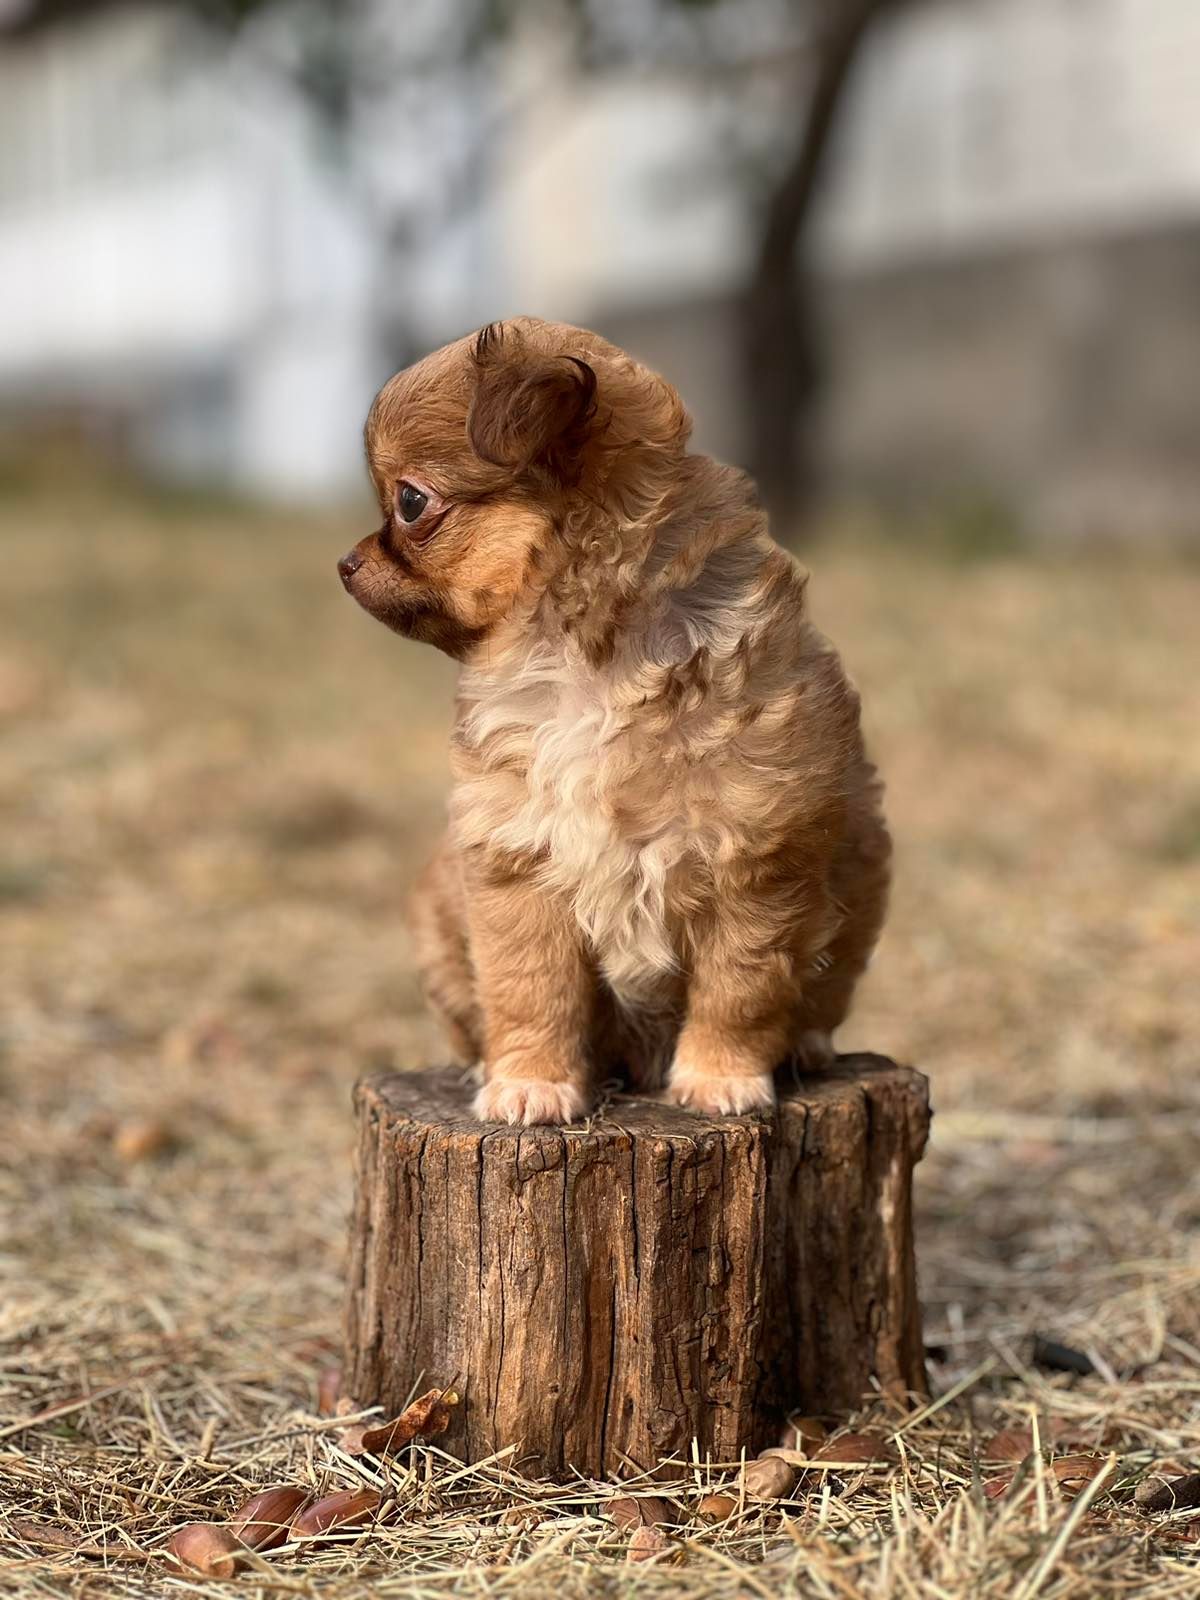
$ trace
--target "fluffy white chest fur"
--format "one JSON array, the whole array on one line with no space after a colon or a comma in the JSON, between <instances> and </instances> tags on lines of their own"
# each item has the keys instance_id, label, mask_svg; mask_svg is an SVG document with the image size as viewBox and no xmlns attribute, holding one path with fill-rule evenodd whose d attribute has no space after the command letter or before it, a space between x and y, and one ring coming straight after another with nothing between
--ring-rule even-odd
<instances>
[{"instance_id":1,"label":"fluffy white chest fur","mask_svg":"<svg viewBox=\"0 0 1200 1600\"><path fill-rule=\"evenodd\" d=\"M503 682L472 685L473 706L459 732L465 747L476 753L477 763L456 794L454 813L459 838L538 858L545 881L566 896L614 991L631 1001L650 994L679 961L672 890L686 857L698 848L696 783L680 770L680 730L647 739L643 720L628 713L637 688L613 671L602 671L548 650L537 652Z\"/></svg>"}]
</instances>

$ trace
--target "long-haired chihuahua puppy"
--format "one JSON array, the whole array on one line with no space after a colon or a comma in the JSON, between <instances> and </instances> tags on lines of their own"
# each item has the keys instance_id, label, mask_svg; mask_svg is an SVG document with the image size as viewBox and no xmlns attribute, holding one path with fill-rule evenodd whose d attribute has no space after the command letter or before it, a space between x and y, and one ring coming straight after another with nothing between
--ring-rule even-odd
<instances>
[{"instance_id":1,"label":"long-haired chihuahua puppy","mask_svg":"<svg viewBox=\"0 0 1200 1600\"><path fill-rule=\"evenodd\" d=\"M414 922L423 980L460 1056L481 1066L478 1116L517 1124L570 1122L588 1109L594 1081L615 1071L706 1113L739 1113L773 1103L773 1071L781 1062L823 1063L884 920L890 850L875 772L863 753L858 699L831 647L805 616L805 576L770 536L750 482L738 471L687 451L691 420L669 383L591 331L518 317L443 348L391 380L374 402L365 432L383 523L338 562L343 585L361 606L398 633L436 645L462 663L452 744L455 780L448 831L415 893Z\"/></svg>"}]
</instances>

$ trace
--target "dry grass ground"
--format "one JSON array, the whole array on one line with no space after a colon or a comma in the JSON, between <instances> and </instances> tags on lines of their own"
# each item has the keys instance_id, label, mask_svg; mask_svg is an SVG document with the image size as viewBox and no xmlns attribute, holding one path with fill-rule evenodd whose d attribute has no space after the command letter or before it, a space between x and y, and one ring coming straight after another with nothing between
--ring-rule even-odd
<instances>
[{"instance_id":1,"label":"dry grass ground","mask_svg":"<svg viewBox=\"0 0 1200 1600\"><path fill-rule=\"evenodd\" d=\"M180 1522L223 1515L255 1487L288 1479L333 1488L369 1480L387 1491L384 1525L313 1552L277 1552L231 1582L239 1595L637 1594L940 1597L1200 1595L1200 1513L1146 1514L1130 1496L1151 1462L1200 1465L1200 1086L1200 566L1167 557L953 557L843 532L813 553L812 603L861 680L900 848L894 916L847 1041L914 1060L931 1074L939 1117L921 1180L920 1262L940 1408L913 1423L875 1407L866 1424L900 1434L898 1463L705 1528L693 1508L717 1467L682 1467L666 1491L679 1526L668 1561L630 1567L600 1485L522 1486L502 1462L464 1473L431 1448L390 1464L352 1461L314 1412L317 1375L337 1346L350 1147L349 1085L363 1069L435 1058L438 1042L420 1011L399 914L403 889L439 818L450 675L441 662L372 625L340 595L331 563L359 529L333 519L285 520L78 489L65 498L15 488L0 508L0 1005L3 1009L0 1306L0 1587L24 1595L187 1594L195 1584L166 1574L161 1545ZM977 1459L987 1434L1031 1419L1115 1460L1091 1503L1062 1498L1041 1455L1027 1466L1027 1490L991 1501L980 1488L1001 1470ZM1036 1330L1092 1354L1093 1376L1051 1374L1029 1362Z\"/></svg>"}]
</instances>

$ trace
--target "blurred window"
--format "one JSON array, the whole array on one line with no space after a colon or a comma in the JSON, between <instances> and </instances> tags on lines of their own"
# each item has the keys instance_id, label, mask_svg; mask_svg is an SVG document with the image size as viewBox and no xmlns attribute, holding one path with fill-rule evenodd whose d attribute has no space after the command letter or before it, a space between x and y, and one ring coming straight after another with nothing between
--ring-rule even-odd
<instances>
[{"instance_id":1,"label":"blurred window","mask_svg":"<svg viewBox=\"0 0 1200 1600\"><path fill-rule=\"evenodd\" d=\"M148 174L214 147L221 120L205 114L216 90L211 64L197 56L195 35L171 13L148 8L114 12L56 27L9 45L0 54L0 208L9 209Z\"/></svg>"}]
</instances>

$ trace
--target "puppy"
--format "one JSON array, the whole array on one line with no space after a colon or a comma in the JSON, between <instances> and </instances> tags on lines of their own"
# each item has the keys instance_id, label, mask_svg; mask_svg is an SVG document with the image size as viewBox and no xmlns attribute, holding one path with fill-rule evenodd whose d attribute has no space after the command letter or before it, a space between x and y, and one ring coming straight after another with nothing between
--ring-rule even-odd
<instances>
[{"instance_id":1,"label":"puppy","mask_svg":"<svg viewBox=\"0 0 1200 1600\"><path fill-rule=\"evenodd\" d=\"M773 1069L786 1059L822 1064L883 923L891 854L875 771L864 755L857 698L830 646L805 617L805 576L770 536L751 484L739 471L686 451L691 423L672 386L594 333L520 317L443 348L391 380L372 405L365 441L383 524L338 562L343 585L363 608L398 633L433 644L461 662L453 745L454 786L448 832L415 893L414 924L425 986L460 1056L482 1066L477 1115L514 1124L570 1122L589 1109L593 1082L616 1071L705 1113L740 1113L773 1103Z\"/></svg>"}]
</instances>

